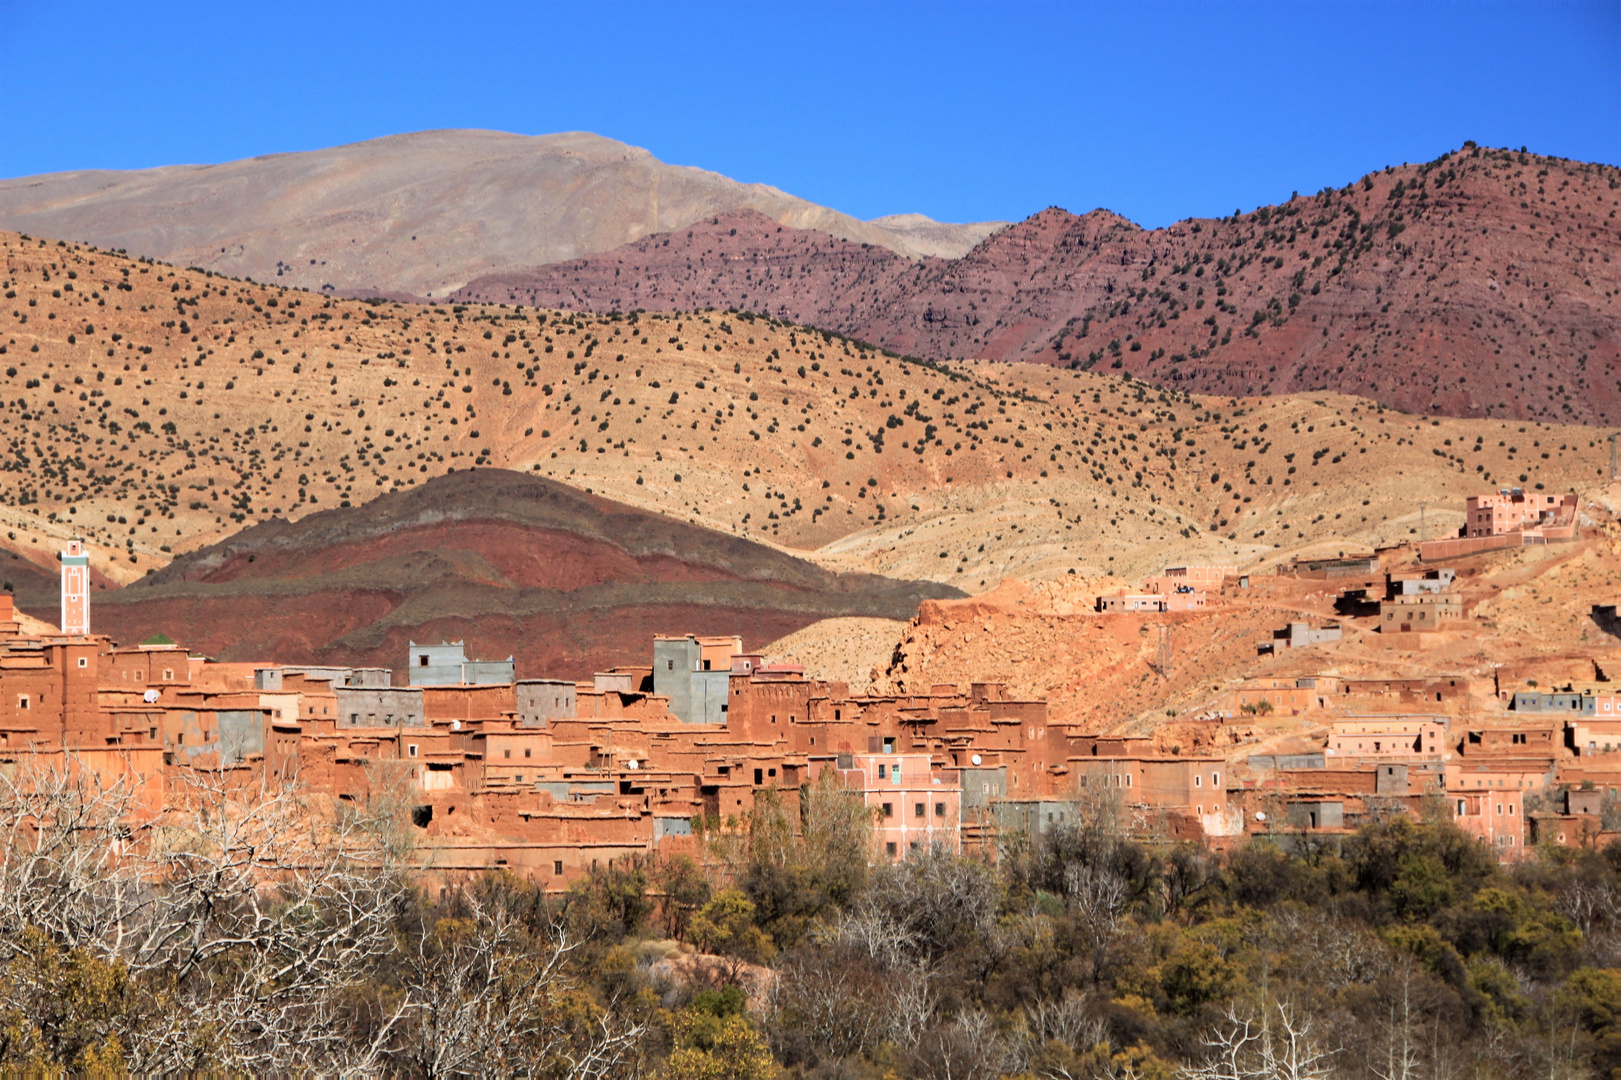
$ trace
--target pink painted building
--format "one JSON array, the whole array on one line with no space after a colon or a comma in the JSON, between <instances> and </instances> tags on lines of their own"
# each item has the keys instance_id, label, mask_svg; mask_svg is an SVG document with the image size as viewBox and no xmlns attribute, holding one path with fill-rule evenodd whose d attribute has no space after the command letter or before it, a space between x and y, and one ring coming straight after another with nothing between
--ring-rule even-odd
<instances>
[{"instance_id":1,"label":"pink painted building","mask_svg":"<svg viewBox=\"0 0 1621 1080\"><path fill-rule=\"evenodd\" d=\"M1467 501L1465 535L1472 538L1505 534L1567 521L1573 517L1577 507L1577 496L1573 493L1560 494L1530 493L1517 488L1503 490L1495 494L1470 497Z\"/></svg>"},{"instance_id":2,"label":"pink painted building","mask_svg":"<svg viewBox=\"0 0 1621 1080\"><path fill-rule=\"evenodd\" d=\"M874 821L874 839L877 851L892 861L905 858L909 851L925 850L938 842L954 852L960 850L960 786L954 773L943 774L933 768L930 754L867 753L839 755L837 766L850 788L860 791Z\"/></svg>"}]
</instances>

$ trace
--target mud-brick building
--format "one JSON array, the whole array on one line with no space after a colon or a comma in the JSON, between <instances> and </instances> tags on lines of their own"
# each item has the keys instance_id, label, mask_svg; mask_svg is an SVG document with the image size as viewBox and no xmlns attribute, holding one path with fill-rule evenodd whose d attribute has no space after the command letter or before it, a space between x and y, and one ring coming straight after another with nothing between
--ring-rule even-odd
<instances>
[{"instance_id":1,"label":"mud-brick building","mask_svg":"<svg viewBox=\"0 0 1621 1080\"><path fill-rule=\"evenodd\" d=\"M1326 750L1339 759L1383 759L1387 758L1440 760L1446 749L1448 719L1444 716L1384 715L1363 715L1334 721L1330 726Z\"/></svg>"},{"instance_id":2,"label":"mud-brick building","mask_svg":"<svg viewBox=\"0 0 1621 1080\"><path fill-rule=\"evenodd\" d=\"M1463 609L1461 596L1449 593L1419 593L1398 595L1379 604L1379 624L1381 633L1419 633L1441 631L1456 628L1461 622Z\"/></svg>"}]
</instances>

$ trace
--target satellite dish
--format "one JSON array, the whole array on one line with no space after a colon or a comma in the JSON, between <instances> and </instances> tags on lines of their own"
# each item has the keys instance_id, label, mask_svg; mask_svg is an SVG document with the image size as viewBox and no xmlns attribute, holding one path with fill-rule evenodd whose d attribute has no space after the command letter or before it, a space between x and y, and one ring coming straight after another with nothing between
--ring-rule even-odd
<instances>
[{"instance_id":1,"label":"satellite dish","mask_svg":"<svg viewBox=\"0 0 1621 1080\"><path fill-rule=\"evenodd\" d=\"M971 763L976 766L982 765L982 759L981 755L976 754L971 757Z\"/></svg>"},{"instance_id":2,"label":"satellite dish","mask_svg":"<svg viewBox=\"0 0 1621 1080\"><path fill-rule=\"evenodd\" d=\"M160 697L160 692L154 689L147 689L143 695L143 701L149 704L158 702Z\"/></svg>"},{"instance_id":3,"label":"satellite dish","mask_svg":"<svg viewBox=\"0 0 1621 1080\"><path fill-rule=\"evenodd\" d=\"M460 720L453 720L451 726L451 730L456 731L460 731L462 728L462 724Z\"/></svg>"},{"instance_id":4,"label":"satellite dish","mask_svg":"<svg viewBox=\"0 0 1621 1080\"><path fill-rule=\"evenodd\" d=\"M1266 819L1266 814L1258 810L1255 815L1255 819L1259 822L1264 822Z\"/></svg>"},{"instance_id":5,"label":"satellite dish","mask_svg":"<svg viewBox=\"0 0 1621 1080\"><path fill-rule=\"evenodd\" d=\"M636 770L639 766L637 759L630 759L627 763L627 768L631 770Z\"/></svg>"}]
</instances>

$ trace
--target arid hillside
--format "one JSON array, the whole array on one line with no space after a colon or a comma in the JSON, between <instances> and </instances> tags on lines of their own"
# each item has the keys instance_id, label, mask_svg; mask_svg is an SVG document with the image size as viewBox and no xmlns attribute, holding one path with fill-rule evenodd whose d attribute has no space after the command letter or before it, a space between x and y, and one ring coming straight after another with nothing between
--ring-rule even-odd
<instances>
[{"instance_id":1,"label":"arid hillside","mask_svg":"<svg viewBox=\"0 0 1621 1080\"><path fill-rule=\"evenodd\" d=\"M1372 173L1354 183L1221 219L1192 219L1151 232L1102 209L1077 217L1055 207L995 234L960 259L916 261L824 234L796 233L742 211L596 256L473 281L460 297L601 311L733 308L762 311L928 358L1017 359L1124 373L1161 386L1224 395L1336 391L1427 414L1605 424L1621 419L1621 170L1510 151L1467 147L1431 162Z\"/></svg>"},{"instance_id":2,"label":"arid hillside","mask_svg":"<svg viewBox=\"0 0 1621 1080\"><path fill-rule=\"evenodd\" d=\"M1069 577L1033 582L1006 579L996 588L966 599L926 602L907 626L839 619L809 627L769 646L767 652L881 693L925 689L937 683L1005 679L1013 696L1047 698L1053 720L1100 732L1156 734L1170 750L1183 720L1234 708L1230 691L1244 679L1331 676L1350 679L1469 679L1485 697L1472 708L1499 717L1503 704L1493 699L1494 683L1508 689L1613 679L1621 666L1621 625L1601 609L1621 599L1621 532L1614 513L1621 505L1621 484L1592 489L1583 503L1584 535L1575 542L1484 553L1450 561L1463 616L1447 633L1382 635L1373 609L1340 600L1345 583L1276 573L1276 563L1251 566L1246 588L1233 581L1201 611L1178 613L1098 613L1093 606L1099 593L1121 590L1120 581ZM1294 621L1342 626L1343 641L1308 648L1261 653L1277 631ZM1387 551L1384 562L1393 571L1424 570L1412 546ZM1272 733L1307 732L1322 719L1288 721L1284 713ZM1239 757L1261 750L1248 744L1228 748ZM1363 703L1372 712L1393 707Z\"/></svg>"},{"instance_id":3,"label":"arid hillside","mask_svg":"<svg viewBox=\"0 0 1621 1080\"><path fill-rule=\"evenodd\" d=\"M1306 550L1333 551L1420 535L1421 517L1431 536L1459 527L1466 495L1506 484L1580 490L1608 479L1609 455L1601 430L1527 422L1413 418L1343 394L1195 398L1110 373L1002 363L925 365L780 321L729 313L593 316L495 306L425 306L333 300L13 234L0 236L0 543L49 572L64 536L84 535L108 584L127 583L256 522L303 516L419 486L453 468L498 467L545 477L642 509L794 551L831 568L945 582L976 593L1006 577L1131 576L1174 562L1259 562Z\"/></svg>"},{"instance_id":4,"label":"arid hillside","mask_svg":"<svg viewBox=\"0 0 1621 1080\"><path fill-rule=\"evenodd\" d=\"M400 135L311 152L275 154L216 165L183 165L127 172L94 170L0 180L0 228L78 240L142 256L314 291L440 298L477 275L583 256L745 206L795 228L809 228L919 256L962 254L1002 223L942 224L917 215L898 215L870 224L763 185L739 183L711 171L662 163L645 150L581 131L532 137L494 131L444 130Z\"/></svg>"},{"instance_id":5,"label":"arid hillside","mask_svg":"<svg viewBox=\"0 0 1621 1080\"><path fill-rule=\"evenodd\" d=\"M480 469L447 474L406 492L383 495L362 506L321 511L292 524L279 520L253 526L223 542L185 556L151 577L98 598L96 617L100 630L127 642L163 633L217 657L398 667L410 641L467 640L470 653L485 657L516 656L524 673L583 679L611 664L642 664L655 633L741 634L750 648L825 618L910 618L921 600L962 595L941 584L898 582L863 574L838 575L760 544L614 503L553 481L500 470Z\"/></svg>"}]
</instances>

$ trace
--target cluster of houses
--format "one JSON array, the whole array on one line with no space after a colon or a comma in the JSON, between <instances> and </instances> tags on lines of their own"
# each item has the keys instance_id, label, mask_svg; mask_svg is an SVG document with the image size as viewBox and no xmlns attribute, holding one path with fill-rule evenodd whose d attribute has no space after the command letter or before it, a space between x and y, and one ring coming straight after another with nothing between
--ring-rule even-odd
<instances>
[{"instance_id":1,"label":"cluster of houses","mask_svg":"<svg viewBox=\"0 0 1621 1080\"><path fill-rule=\"evenodd\" d=\"M1072 819L1078 799L1107 797L1124 807L1129 827L1143 836L1230 842L1247 834L1343 831L1377 814L1443 812L1508 859L1533 842L1582 843L1599 837L1621 778L1621 697L1596 684L1507 693L1465 677L1362 681L1329 677L1254 679L1226 691L1223 705L1142 738L1108 736L1049 720L1046 702L1010 697L1004 684L939 685L915 694L864 694L746 651L739 637L654 637L647 665L611 667L587 680L520 678L512 660L469 659L462 643L410 644L403 670L216 662L166 641L124 647L91 632L82 546L63 552L63 634L22 635L6 594L0 594L0 769L31 754L65 755L103 775L131 778L155 807L187 769L266 776L352 803L403 797L440 871L471 871L504 866L559 890L598 865L665 852L694 852L706 830L730 828L768 797L792 813L807 786L831 779L870 810L875 859L936 845L994 856L1010 833L1038 834ZM1162 607L1099 603L1100 611L1189 611L1236 584L1233 567L1180 567L1150 580L1141 594ZM1444 570L1387 577L1384 599L1401 634L1443 623L1453 575ZM1256 727L1283 715L1316 721L1308 746L1255 753ZM1364 590L1378 558L1295 567ZM1302 625L1294 645L1324 633Z\"/></svg>"}]
</instances>

